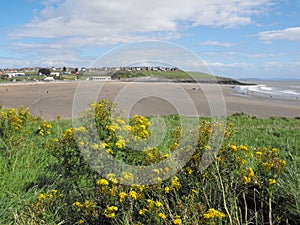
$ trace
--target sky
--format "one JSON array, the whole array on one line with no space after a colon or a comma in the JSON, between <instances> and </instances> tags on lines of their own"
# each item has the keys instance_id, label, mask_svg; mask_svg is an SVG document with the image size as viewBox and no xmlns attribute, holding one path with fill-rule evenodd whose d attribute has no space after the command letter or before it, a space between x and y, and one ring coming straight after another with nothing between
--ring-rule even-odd
<instances>
[{"instance_id":1,"label":"sky","mask_svg":"<svg viewBox=\"0 0 300 225\"><path fill-rule=\"evenodd\" d=\"M0 69L9 68L36 67L88 67L97 59L113 49L118 49L127 44L148 41L160 41L173 44L182 47L195 54L204 62L213 74L235 78L294 79L300 79L300 0L184 0L88 0L0 0Z\"/></svg>"}]
</instances>

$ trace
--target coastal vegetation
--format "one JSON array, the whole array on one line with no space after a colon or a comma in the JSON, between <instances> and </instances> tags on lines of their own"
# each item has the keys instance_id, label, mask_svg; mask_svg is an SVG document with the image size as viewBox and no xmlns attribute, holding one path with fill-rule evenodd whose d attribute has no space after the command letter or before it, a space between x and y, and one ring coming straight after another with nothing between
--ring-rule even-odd
<instances>
[{"instance_id":1,"label":"coastal vegetation","mask_svg":"<svg viewBox=\"0 0 300 225\"><path fill-rule=\"evenodd\" d=\"M219 76L215 76L210 74L199 72L186 72L181 70L169 71L148 71L144 70L142 71L119 71L111 73L112 80L113 79L131 80L129 79L132 78L139 78L144 77L149 78L149 81L164 81L181 82L192 83L196 82L209 83L232 84L241 85L242 83L234 79Z\"/></svg>"},{"instance_id":2,"label":"coastal vegetation","mask_svg":"<svg viewBox=\"0 0 300 225\"><path fill-rule=\"evenodd\" d=\"M183 131L180 123L182 119L179 115L161 116L167 128L164 140L157 146L147 146L149 140L157 131L152 128L152 119L137 115L128 119L117 113L115 105L104 99L100 102L93 102L77 121L80 126L73 127L72 121L57 119L50 122L31 115L28 109L22 107L18 109L0 108L0 185L1 189L0 224L235 224L300 224L300 204L300 120L274 117L267 119L262 119L244 114L237 114L227 117L224 123L220 123L212 118L196 118L197 140L192 147L186 145L179 137ZM101 165L103 154L122 162L136 166L148 166L166 160L170 160L170 164L155 170L151 175L152 185L139 184L131 171L121 171L117 173L95 169L86 159L96 158ZM179 170L167 179L163 180L163 175L168 173L175 167L171 157L179 149L192 151L191 159ZM215 154L209 139L217 131L224 137ZM203 170L199 169L199 163L205 152L215 159ZM144 151L135 151L132 144L146 147ZM97 135L102 142L95 143L92 135Z\"/></svg>"}]
</instances>

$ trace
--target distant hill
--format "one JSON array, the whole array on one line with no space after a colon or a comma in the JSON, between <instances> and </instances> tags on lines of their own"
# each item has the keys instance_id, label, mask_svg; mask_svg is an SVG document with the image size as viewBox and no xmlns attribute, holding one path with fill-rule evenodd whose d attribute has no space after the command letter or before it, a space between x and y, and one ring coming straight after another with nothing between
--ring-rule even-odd
<instances>
[{"instance_id":1,"label":"distant hill","mask_svg":"<svg viewBox=\"0 0 300 225\"><path fill-rule=\"evenodd\" d=\"M179 70L175 71L119 71L109 74L113 79L117 79L125 81L129 81L152 82L163 82L167 81L169 82L198 83L211 83L226 84L237 85L241 85L245 84L234 79L212 75L200 72L187 72Z\"/></svg>"}]
</instances>

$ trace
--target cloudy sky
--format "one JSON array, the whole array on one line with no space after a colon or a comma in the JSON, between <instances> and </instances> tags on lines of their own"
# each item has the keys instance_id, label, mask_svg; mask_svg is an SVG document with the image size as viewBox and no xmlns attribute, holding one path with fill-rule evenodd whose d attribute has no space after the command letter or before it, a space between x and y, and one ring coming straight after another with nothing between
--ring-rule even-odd
<instances>
[{"instance_id":1,"label":"cloudy sky","mask_svg":"<svg viewBox=\"0 0 300 225\"><path fill-rule=\"evenodd\" d=\"M0 68L36 66L51 67L69 66L74 67L86 67L99 57L109 51L125 44L150 40L165 41L176 44L193 52L208 65L212 73L237 78L281 78L300 79L300 0L184 0L73 0L0 0Z\"/></svg>"}]
</instances>

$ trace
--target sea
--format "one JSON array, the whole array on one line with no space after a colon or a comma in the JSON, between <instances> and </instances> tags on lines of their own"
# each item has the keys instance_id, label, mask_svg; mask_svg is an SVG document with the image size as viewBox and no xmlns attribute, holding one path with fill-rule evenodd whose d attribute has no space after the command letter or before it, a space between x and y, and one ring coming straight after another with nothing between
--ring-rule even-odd
<instances>
[{"instance_id":1,"label":"sea","mask_svg":"<svg viewBox=\"0 0 300 225\"><path fill-rule=\"evenodd\" d=\"M260 80L256 81L252 80L241 81L244 83L248 83L251 85L244 85L236 86L233 88L237 93L245 95L264 97L272 98L277 99L283 99L296 100L300 101L300 80L296 81L270 81Z\"/></svg>"}]
</instances>

